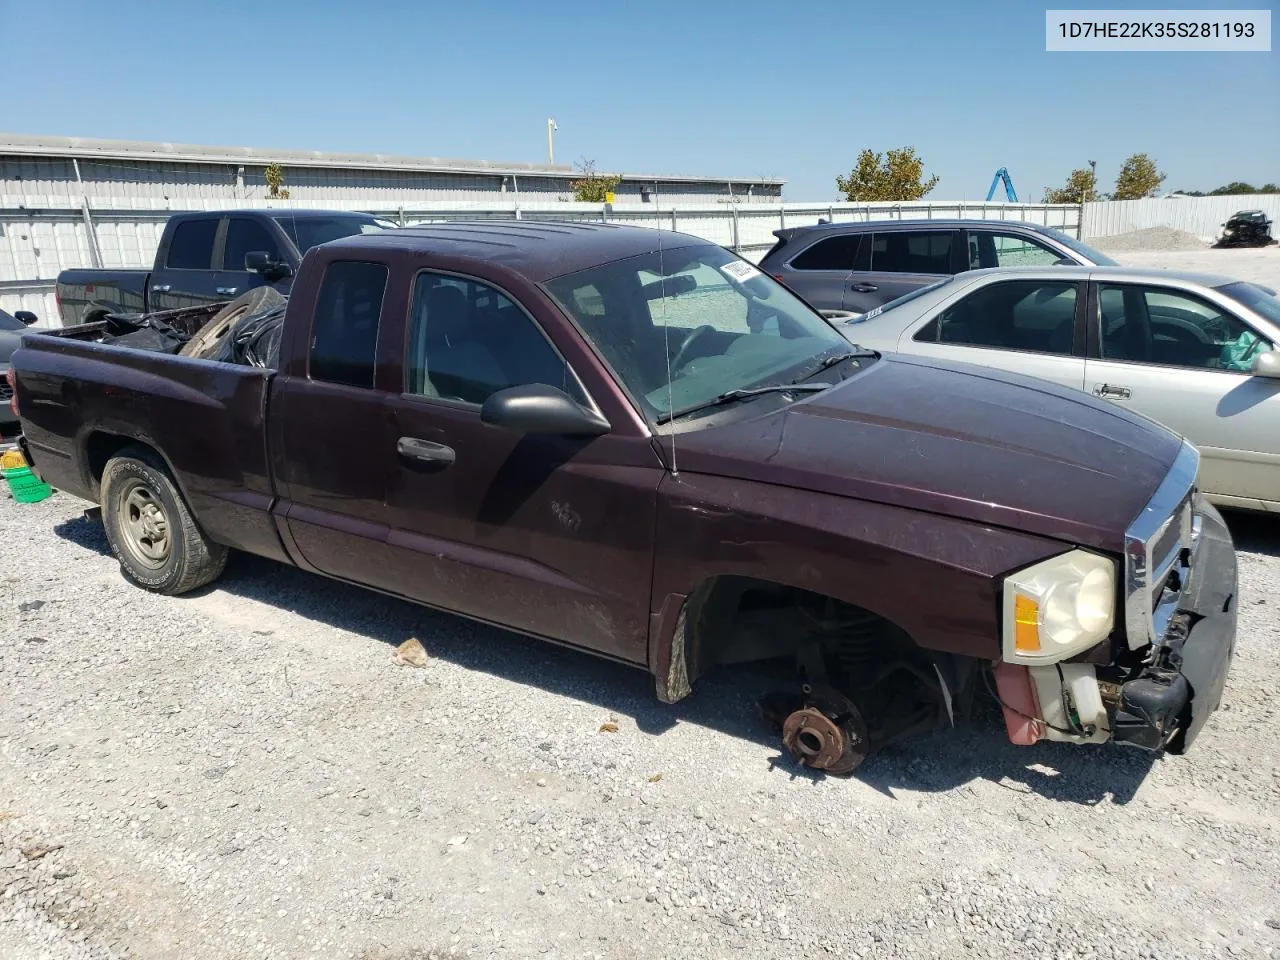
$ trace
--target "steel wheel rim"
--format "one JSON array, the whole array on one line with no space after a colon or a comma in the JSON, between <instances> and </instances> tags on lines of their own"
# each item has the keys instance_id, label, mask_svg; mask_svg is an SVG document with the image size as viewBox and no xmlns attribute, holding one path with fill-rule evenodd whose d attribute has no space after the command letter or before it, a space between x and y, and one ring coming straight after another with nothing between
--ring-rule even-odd
<instances>
[{"instance_id":1,"label":"steel wheel rim","mask_svg":"<svg viewBox=\"0 0 1280 960\"><path fill-rule=\"evenodd\" d=\"M171 543L168 518L157 496L142 482L134 480L121 492L119 513L124 546L134 561L147 568L155 570L163 567L170 557Z\"/></svg>"}]
</instances>

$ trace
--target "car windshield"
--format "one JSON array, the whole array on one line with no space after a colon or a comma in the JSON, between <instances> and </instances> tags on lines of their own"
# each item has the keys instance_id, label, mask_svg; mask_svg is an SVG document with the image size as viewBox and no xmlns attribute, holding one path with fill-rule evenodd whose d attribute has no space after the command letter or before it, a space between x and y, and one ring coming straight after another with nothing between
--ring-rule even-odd
<instances>
[{"instance_id":1,"label":"car windshield","mask_svg":"<svg viewBox=\"0 0 1280 960\"><path fill-rule=\"evenodd\" d=\"M1242 281L1237 281L1216 288L1222 293L1243 304L1275 324L1280 325L1280 298L1259 285Z\"/></svg>"},{"instance_id":2,"label":"car windshield","mask_svg":"<svg viewBox=\"0 0 1280 960\"><path fill-rule=\"evenodd\" d=\"M1042 226L1040 230L1065 246L1082 255L1094 265L1105 266L1120 266L1118 262L1094 248L1071 236L1056 229Z\"/></svg>"},{"instance_id":3,"label":"car windshield","mask_svg":"<svg viewBox=\"0 0 1280 960\"><path fill-rule=\"evenodd\" d=\"M698 245L672 248L605 264L546 282L545 287L568 312L648 418L655 423L714 400L729 391L788 383L814 369L817 358L848 352L851 346L828 322L781 285L723 247Z\"/></svg>"},{"instance_id":4,"label":"car windshield","mask_svg":"<svg viewBox=\"0 0 1280 960\"><path fill-rule=\"evenodd\" d=\"M0 330L11 331L25 330L26 326L12 316L0 309Z\"/></svg>"},{"instance_id":5,"label":"car windshield","mask_svg":"<svg viewBox=\"0 0 1280 960\"><path fill-rule=\"evenodd\" d=\"M299 252L304 254L312 247L348 236L380 232L386 228L373 218L364 216L294 217L285 214L273 218L293 241Z\"/></svg>"}]
</instances>

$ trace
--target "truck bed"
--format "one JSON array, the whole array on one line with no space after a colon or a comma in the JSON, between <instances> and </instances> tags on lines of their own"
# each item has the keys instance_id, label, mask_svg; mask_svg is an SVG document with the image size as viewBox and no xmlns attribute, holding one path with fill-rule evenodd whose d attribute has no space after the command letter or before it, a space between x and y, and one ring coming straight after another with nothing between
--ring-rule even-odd
<instances>
[{"instance_id":1,"label":"truck bed","mask_svg":"<svg viewBox=\"0 0 1280 960\"><path fill-rule=\"evenodd\" d=\"M148 269L135 270L121 269L72 269L58 274L57 286L60 313L63 325L75 325L102 312L142 313L148 309L147 284L152 271Z\"/></svg>"},{"instance_id":2,"label":"truck bed","mask_svg":"<svg viewBox=\"0 0 1280 960\"><path fill-rule=\"evenodd\" d=\"M88 324L26 337L15 356L23 365L26 390L21 402L26 438L44 479L57 488L93 502L99 502L99 480L107 459L121 448L137 441L163 452L171 472L210 537L229 546L287 561L269 512L275 500L265 424L273 371L93 342L106 324Z\"/></svg>"}]
</instances>

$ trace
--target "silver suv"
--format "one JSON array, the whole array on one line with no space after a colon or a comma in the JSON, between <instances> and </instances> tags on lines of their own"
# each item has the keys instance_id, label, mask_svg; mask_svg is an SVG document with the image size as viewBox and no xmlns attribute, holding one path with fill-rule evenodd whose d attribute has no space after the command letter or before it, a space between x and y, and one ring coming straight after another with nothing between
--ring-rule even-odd
<instances>
[{"instance_id":1,"label":"silver suv","mask_svg":"<svg viewBox=\"0 0 1280 960\"><path fill-rule=\"evenodd\" d=\"M1119 265L1111 258L1054 228L1019 221L958 219L954 220L901 220L831 223L773 231L778 241L760 262L760 268L793 290L820 311L862 313L939 279L972 269L1009 266L1080 265Z\"/></svg>"}]
</instances>

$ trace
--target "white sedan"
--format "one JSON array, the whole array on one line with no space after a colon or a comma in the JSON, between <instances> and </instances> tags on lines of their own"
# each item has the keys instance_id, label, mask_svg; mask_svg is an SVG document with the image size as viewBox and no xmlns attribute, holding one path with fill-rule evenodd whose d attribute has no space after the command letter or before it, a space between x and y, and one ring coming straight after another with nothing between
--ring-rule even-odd
<instances>
[{"instance_id":1,"label":"white sedan","mask_svg":"<svg viewBox=\"0 0 1280 960\"><path fill-rule=\"evenodd\" d=\"M1222 506L1280 512L1280 352L1280 300L1269 288L1229 278L1159 269L1055 266L974 270L943 280L838 324L852 342L879 350L936 357L1018 372L1080 390L1148 416L1186 437L1202 451L1200 490Z\"/></svg>"}]
</instances>

